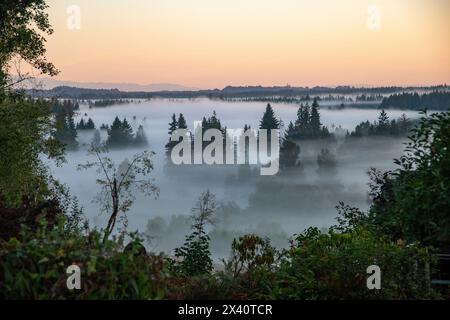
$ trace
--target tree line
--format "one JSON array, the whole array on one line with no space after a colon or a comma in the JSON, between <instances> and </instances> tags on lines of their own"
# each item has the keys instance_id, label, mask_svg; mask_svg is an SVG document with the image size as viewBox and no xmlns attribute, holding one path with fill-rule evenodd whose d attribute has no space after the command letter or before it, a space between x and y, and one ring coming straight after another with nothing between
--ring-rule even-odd
<instances>
[{"instance_id":1,"label":"tree line","mask_svg":"<svg viewBox=\"0 0 450 320\"><path fill-rule=\"evenodd\" d=\"M416 92L412 93L405 92L391 95L391 96L384 98L379 108L385 109L390 108L394 108L418 110L424 109L437 110L450 110L450 91L433 91L433 92L420 95Z\"/></svg>"}]
</instances>

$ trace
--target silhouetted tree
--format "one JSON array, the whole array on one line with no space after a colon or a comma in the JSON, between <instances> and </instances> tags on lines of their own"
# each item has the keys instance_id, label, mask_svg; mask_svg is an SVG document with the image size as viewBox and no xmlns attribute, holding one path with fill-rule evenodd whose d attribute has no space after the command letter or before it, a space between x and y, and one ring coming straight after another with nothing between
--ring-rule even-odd
<instances>
[{"instance_id":1,"label":"silhouetted tree","mask_svg":"<svg viewBox=\"0 0 450 320\"><path fill-rule=\"evenodd\" d=\"M109 147L115 148L118 147L126 147L132 144L134 138L133 131L130 125L125 118L122 122L117 116L108 130L108 138L106 144Z\"/></svg>"},{"instance_id":2,"label":"silhouetted tree","mask_svg":"<svg viewBox=\"0 0 450 320\"><path fill-rule=\"evenodd\" d=\"M264 129L269 130L274 129L278 129L280 128L280 124L276 117L273 109L271 105L269 103L266 108L263 116L260 122L260 129Z\"/></svg>"},{"instance_id":3,"label":"silhouetted tree","mask_svg":"<svg viewBox=\"0 0 450 320\"><path fill-rule=\"evenodd\" d=\"M312 105L310 117L309 125L311 132L311 137L314 138L320 137L322 134L321 127L322 125L320 121L319 105L316 98L315 98L313 103Z\"/></svg>"},{"instance_id":4,"label":"silhouetted tree","mask_svg":"<svg viewBox=\"0 0 450 320\"><path fill-rule=\"evenodd\" d=\"M180 129L187 129L187 124L185 119L183 115L183 114L180 113L177 123L177 128Z\"/></svg>"},{"instance_id":5,"label":"silhouetted tree","mask_svg":"<svg viewBox=\"0 0 450 320\"><path fill-rule=\"evenodd\" d=\"M310 129L309 130L310 114L310 109L308 104L307 103L304 107L303 103L299 108L297 112L297 119L295 123L296 134L296 138L305 138L309 137Z\"/></svg>"},{"instance_id":6,"label":"silhouetted tree","mask_svg":"<svg viewBox=\"0 0 450 320\"><path fill-rule=\"evenodd\" d=\"M144 129L142 125L141 124L138 128L134 142L135 147L136 146L143 147L148 146L148 142Z\"/></svg>"},{"instance_id":7,"label":"silhouetted tree","mask_svg":"<svg viewBox=\"0 0 450 320\"><path fill-rule=\"evenodd\" d=\"M136 154L132 157L131 161L125 160L118 167L108 156L108 150L105 148L94 148L90 149L89 153L95 156L95 160L82 165L78 165L78 170L94 168L100 173L100 177L96 180L101 189L96 199L101 206L101 210L110 214L106 228L104 232L103 240L104 244L113 231L120 213L125 214L131 207L135 199L135 192L138 191L147 196L153 195L158 196L159 192L159 188L153 183L153 179L148 177L154 167L152 160L153 152L146 151Z\"/></svg>"}]
</instances>

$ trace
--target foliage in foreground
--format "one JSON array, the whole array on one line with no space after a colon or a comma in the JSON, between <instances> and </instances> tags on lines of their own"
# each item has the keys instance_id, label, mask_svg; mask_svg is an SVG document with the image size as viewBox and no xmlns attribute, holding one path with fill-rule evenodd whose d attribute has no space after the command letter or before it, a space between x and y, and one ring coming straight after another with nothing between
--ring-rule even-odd
<instances>
[{"instance_id":1,"label":"foliage in foreground","mask_svg":"<svg viewBox=\"0 0 450 320\"><path fill-rule=\"evenodd\" d=\"M164 296L164 285L163 260L161 256L142 254L137 250L138 246L129 246L130 250L123 250L123 239L116 238L104 244L100 233L93 231L86 235L74 231L68 235L66 230L61 224L55 229L51 231L46 231L44 219L40 229L37 233L24 231L19 239L15 238L0 243L0 299L158 299ZM82 271L82 290L68 291L66 284L67 277L66 268L73 264L78 265Z\"/></svg>"},{"instance_id":2,"label":"foliage in foreground","mask_svg":"<svg viewBox=\"0 0 450 320\"><path fill-rule=\"evenodd\" d=\"M68 232L61 224L52 231L46 231L44 224L36 234L25 230L20 237L0 242L0 298L5 299L366 299L421 299L438 297L430 287L429 276L434 264L433 255L427 250L418 246L393 243L376 237L365 229L346 234L330 232L323 233L314 228L295 237L289 250L279 252L271 246L269 240L262 239L255 235L247 235L233 242L231 256L222 271L198 273L194 277L172 272L170 257L143 253L139 245L129 245L124 249L122 237L113 238L104 244L100 233L96 231L86 233ZM66 267L76 263L82 270L82 289L70 291L66 286ZM366 286L367 266L377 264L382 270L382 290L368 290ZM134 238L131 243L138 243L139 239Z\"/></svg>"}]
</instances>

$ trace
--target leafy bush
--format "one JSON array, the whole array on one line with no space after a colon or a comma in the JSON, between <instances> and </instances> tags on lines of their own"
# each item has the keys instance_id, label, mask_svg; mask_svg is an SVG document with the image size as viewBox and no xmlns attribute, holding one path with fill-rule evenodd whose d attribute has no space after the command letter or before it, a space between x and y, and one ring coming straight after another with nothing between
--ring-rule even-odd
<instances>
[{"instance_id":1,"label":"leafy bush","mask_svg":"<svg viewBox=\"0 0 450 320\"><path fill-rule=\"evenodd\" d=\"M48 232L43 223L37 233L24 230L20 240L16 238L0 242L0 299L162 299L165 294L165 274L162 256L148 255L143 255L138 246L131 246L130 250L122 250L122 245L120 239L114 239L103 245L100 232L93 231L86 235L72 233L69 238L65 235L63 222L58 227ZM81 278L82 290L68 290L66 284L67 277L66 268L73 264L79 265L81 272Z\"/></svg>"},{"instance_id":2,"label":"leafy bush","mask_svg":"<svg viewBox=\"0 0 450 320\"><path fill-rule=\"evenodd\" d=\"M450 217L449 213L450 201L450 112L432 114L421 118L417 127L413 130L403 156L395 162L401 167L394 172L380 173L372 170L371 196L373 201L370 211L374 225L378 226L382 233L391 235L395 239L403 239L409 242L419 241L423 244L438 246L443 243L448 245L450 241Z\"/></svg>"},{"instance_id":3,"label":"leafy bush","mask_svg":"<svg viewBox=\"0 0 450 320\"><path fill-rule=\"evenodd\" d=\"M297 236L292 243L291 249L285 252L285 256L276 274L276 281L268 298L279 299L418 299L436 297L435 293L431 290L429 280L430 272L435 262L428 250L414 245L406 246L402 243L392 243L376 236L364 229L357 229L350 233L335 233L331 231L324 233L315 228L311 228ZM365 272L370 265L378 265L381 269L381 290L369 290L366 285L366 281L369 275Z\"/></svg>"}]
</instances>

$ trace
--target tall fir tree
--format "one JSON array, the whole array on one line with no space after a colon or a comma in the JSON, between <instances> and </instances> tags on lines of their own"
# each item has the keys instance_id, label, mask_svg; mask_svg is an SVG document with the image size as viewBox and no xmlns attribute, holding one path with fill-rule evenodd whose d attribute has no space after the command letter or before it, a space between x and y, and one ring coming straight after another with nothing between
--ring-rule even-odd
<instances>
[{"instance_id":1,"label":"tall fir tree","mask_svg":"<svg viewBox=\"0 0 450 320\"><path fill-rule=\"evenodd\" d=\"M389 132L389 124L390 124L388 115L387 114L384 109L382 109L378 118L377 129L377 133L382 135L390 133Z\"/></svg>"},{"instance_id":2,"label":"tall fir tree","mask_svg":"<svg viewBox=\"0 0 450 320\"><path fill-rule=\"evenodd\" d=\"M316 98L315 97L311 108L310 119L309 124L311 132L311 136L312 138L316 138L321 136L322 131L321 129L322 125L320 121L319 105Z\"/></svg>"},{"instance_id":3,"label":"tall fir tree","mask_svg":"<svg viewBox=\"0 0 450 320\"><path fill-rule=\"evenodd\" d=\"M275 116L274 110L270 104L268 104L266 108L263 116L260 122L260 129L264 129L269 130L274 129L278 129L280 128L280 124L278 120Z\"/></svg>"},{"instance_id":4,"label":"tall fir tree","mask_svg":"<svg viewBox=\"0 0 450 320\"><path fill-rule=\"evenodd\" d=\"M86 123L86 127L85 128L89 130L94 130L95 128L95 124L91 118L90 117Z\"/></svg>"},{"instance_id":5,"label":"tall fir tree","mask_svg":"<svg viewBox=\"0 0 450 320\"><path fill-rule=\"evenodd\" d=\"M310 113L310 109L308 104L304 105L302 104L299 108L297 112L297 119L295 123L296 133L296 137L299 138L307 138L309 135L310 129L309 131Z\"/></svg>"},{"instance_id":6,"label":"tall fir tree","mask_svg":"<svg viewBox=\"0 0 450 320\"><path fill-rule=\"evenodd\" d=\"M122 123L122 129L124 140L126 144L130 144L132 143L134 138L133 131L133 129L125 117Z\"/></svg>"},{"instance_id":7,"label":"tall fir tree","mask_svg":"<svg viewBox=\"0 0 450 320\"><path fill-rule=\"evenodd\" d=\"M291 121L288 126L288 128L285 133L285 135L280 148L280 166L283 171L287 168L297 167L300 166L299 160L300 148L295 142L296 132L294 124Z\"/></svg>"},{"instance_id":8,"label":"tall fir tree","mask_svg":"<svg viewBox=\"0 0 450 320\"><path fill-rule=\"evenodd\" d=\"M187 129L187 123L182 113L180 113L177 123L178 129Z\"/></svg>"},{"instance_id":9,"label":"tall fir tree","mask_svg":"<svg viewBox=\"0 0 450 320\"><path fill-rule=\"evenodd\" d=\"M172 115L171 122L169 124L169 129L168 133L170 137L177 129L178 127L178 124L175 113Z\"/></svg>"},{"instance_id":10,"label":"tall fir tree","mask_svg":"<svg viewBox=\"0 0 450 320\"><path fill-rule=\"evenodd\" d=\"M187 127L184 118L182 114L180 114L179 119L178 121L176 118L175 112L172 116L171 121L169 124L168 135L169 133L169 140L165 146L166 152L166 157L167 163L172 163L169 161L173 147L177 144L177 142L171 140L172 135L178 128L179 130L179 124L181 120L182 127L183 126Z\"/></svg>"},{"instance_id":11,"label":"tall fir tree","mask_svg":"<svg viewBox=\"0 0 450 320\"><path fill-rule=\"evenodd\" d=\"M56 126L55 138L59 140L68 150L73 150L78 148L77 133L77 126L75 125L74 118L73 104L69 101L65 101L62 103L56 102L55 107L54 105L53 110L55 117L55 128Z\"/></svg>"}]
</instances>

